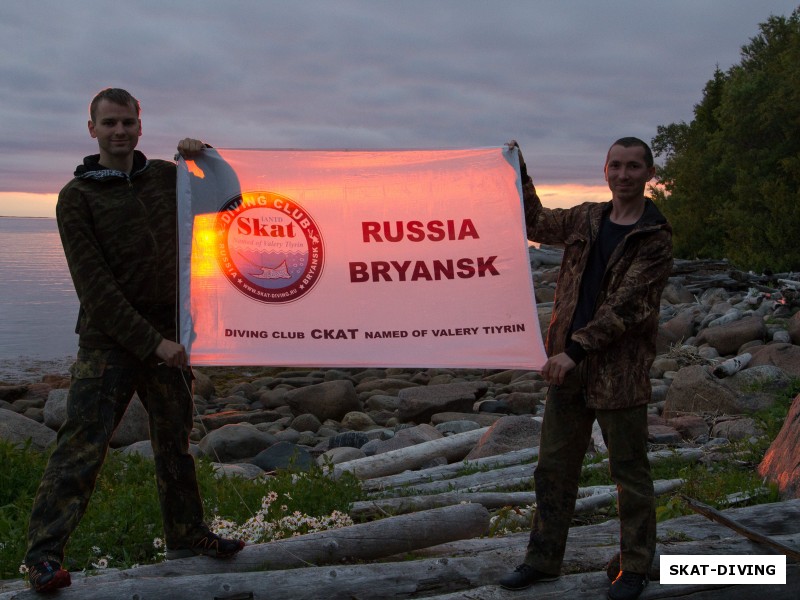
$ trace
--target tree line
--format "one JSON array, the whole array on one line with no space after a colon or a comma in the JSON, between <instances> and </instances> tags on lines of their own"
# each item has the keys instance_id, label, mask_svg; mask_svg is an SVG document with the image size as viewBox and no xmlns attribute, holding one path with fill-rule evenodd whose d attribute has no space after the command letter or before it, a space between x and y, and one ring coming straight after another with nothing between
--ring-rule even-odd
<instances>
[{"instance_id":1,"label":"tree line","mask_svg":"<svg viewBox=\"0 0 800 600\"><path fill-rule=\"evenodd\" d=\"M660 185L651 187L652 196L674 227L674 255L679 258L726 258L739 268L761 271L783 272L800 270L800 11L799 7L789 17L773 16L759 26L760 33L742 47L740 63L723 72L718 68L705 86L701 102L694 107L694 120L659 127L651 145L655 155L664 159L657 178Z\"/></svg>"}]
</instances>

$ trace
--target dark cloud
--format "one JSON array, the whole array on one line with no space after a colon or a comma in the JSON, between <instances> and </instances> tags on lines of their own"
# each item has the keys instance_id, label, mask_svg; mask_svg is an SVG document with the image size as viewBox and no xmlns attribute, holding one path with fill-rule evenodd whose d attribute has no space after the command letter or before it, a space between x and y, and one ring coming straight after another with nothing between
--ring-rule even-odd
<instances>
[{"instance_id":1,"label":"dark cloud","mask_svg":"<svg viewBox=\"0 0 800 600\"><path fill-rule=\"evenodd\" d=\"M180 137L197 136L219 147L395 148L499 145L513 137L519 140L538 180L552 183L598 184L607 145L622 134L652 139L658 126L689 119L717 65L724 70L739 61L739 51L771 14L788 15L797 6L790 1L675 0L661 3L621 0L540 1L414 0L391 2L356 0L285 2L188 0L128 2L39 0L27 3L4 3L0 23L0 79L0 191L56 192L83 156L97 148L86 132L87 104L93 93L105 86L125 87L142 101L144 130L140 148L153 157L169 157Z\"/></svg>"}]
</instances>

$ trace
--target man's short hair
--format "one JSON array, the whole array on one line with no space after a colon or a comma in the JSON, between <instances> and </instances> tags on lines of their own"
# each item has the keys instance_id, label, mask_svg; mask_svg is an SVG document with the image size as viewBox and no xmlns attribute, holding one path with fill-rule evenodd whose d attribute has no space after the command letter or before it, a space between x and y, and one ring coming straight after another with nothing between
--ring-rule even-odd
<instances>
[{"instance_id":1,"label":"man's short hair","mask_svg":"<svg viewBox=\"0 0 800 600\"><path fill-rule=\"evenodd\" d=\"M652 151L648 145L640 139L635 137L624 137L617 140L609 147L609 151L607 154L606 165L608 162L608 157L610 154L611 147L618 145L628 148L638 146L643 148L645 153L645 162L647 167L650 168L654 166L654 159Z\"/></svg>"},{"instance_id":2,"label":"man's short hair","mask_svg":"<svg viewBox=\"0 0 800 600\"><path fill-rule=\"evenodd\" d=\"M91 121L95 123L97 107L102 100L106 100L113 103L123 106L132 106L136 109L137 118L140 114L140 105L138 100L125 90L120 88L107 88L100 91L91 101L89 109Z\"/></svg>"}]
</instances>

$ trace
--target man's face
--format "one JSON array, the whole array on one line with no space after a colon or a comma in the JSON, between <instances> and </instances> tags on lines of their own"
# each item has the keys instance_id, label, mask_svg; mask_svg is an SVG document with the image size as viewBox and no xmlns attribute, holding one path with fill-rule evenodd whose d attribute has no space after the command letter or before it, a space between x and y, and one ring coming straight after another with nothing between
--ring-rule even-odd
<instances>
[{"instance_id":1,"label":"man's face","mask_svg":"<svg viewBox=\"0 0 800 600\"><path fill-rule=\"evenodd\" d=\"M141 122L137 115L135 107L131 105L120 105L104 99L98 103L95 114L95 120L87 122L91 137L97 139L100 150L100 161L106 166L111 166L105 162L114 162L126 158L132 154L142 133Z\"/></svg>"},{"instance_id":2,"label":"man's face","mask_svg":"<svg viewBox=\"0 0 800 600\"><path fill-rule=\"evenodd\" d=\"M615 145L610 148L605 169L605 177L614 199L625 201L643 199L647 182L655 175L655 168L647 166L645 160L645 150L640 146L625 147L620 145Z\"/></svg>"}]
</instances>

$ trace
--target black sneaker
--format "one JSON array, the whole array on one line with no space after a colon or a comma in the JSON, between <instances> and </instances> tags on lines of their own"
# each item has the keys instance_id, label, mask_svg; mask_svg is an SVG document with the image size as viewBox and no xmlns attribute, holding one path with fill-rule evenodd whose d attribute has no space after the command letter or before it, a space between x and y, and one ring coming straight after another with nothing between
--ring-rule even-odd
<instances>
[{"instance_id":1,"label":"black sneaker","mask_svg":"<svg viewBox=\"0 0 800 600\"><path fill-rule=\"evenodd\" d=\"M190 547L173 549L167 549L166 558L171 560L201 555L209 556L214 558L223 559L230 558L244 548L245 544L242 540L223 538L210 531L206 531L200 538L196 539Z\"/></svg>"},{"instance_id":2,"label":"black sneaker","mask_svg":"<svg viewBox=\"0 0 800 600\"><path fill-rule=\"evenodd\" d=\"M57 561L42 561L30 567L28 571L28 576L32 589L39 593L51 592L71 585L71 577L69 572L65 569Z\"/></svg>"},{"instance_id":3,"label":"black sneaker","mask_svg":"<svg viewBox=\"0 0 800 600\"><path fill-rule=\"evenodd\" d=\"M636 600L648 584L648 577L642 574L625 571L620 571L618 575L609 588L607 596L608 600Z\"/></svg>"},{"instance_id":4,"label":"black sneaker","mask_svg":"<svg viewBox=\"0 0 800 600\"><path fill-rule=\"evenodd\" d=\"M512 572L502 577L499 581L499 585L503 588L509 590L520 590L525 589L535 583L541 582L554 581L558 579L560 575L554 575L541 572L527 564L521 564Z\"/></svg>"}]
</instances>

